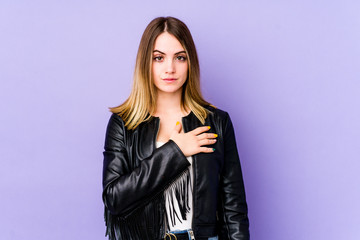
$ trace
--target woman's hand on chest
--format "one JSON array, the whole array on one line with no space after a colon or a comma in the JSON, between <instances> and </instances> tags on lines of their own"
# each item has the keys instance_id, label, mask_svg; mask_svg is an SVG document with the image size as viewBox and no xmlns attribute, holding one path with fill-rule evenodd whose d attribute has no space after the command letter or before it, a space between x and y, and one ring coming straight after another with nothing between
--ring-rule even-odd
<instances>
[{"instance_id":1,"label":"woman's hand on chest","mask_svg":"<svg viewBox=\"0 0 360 240\"><path fill-rule=\"evenodd\" d=\"M204 126L196 128L193 130L186 133L182 132L182 125L179 121L174 128L170 135L170 139L174 141L178 146L186 157L202 152L207 153L212 153L215 149L207 147L205 146L207 145L215 144L216 140L217 134L211 133L205 133L211 128L208 126Z\"/></svg>"}]
</instances>

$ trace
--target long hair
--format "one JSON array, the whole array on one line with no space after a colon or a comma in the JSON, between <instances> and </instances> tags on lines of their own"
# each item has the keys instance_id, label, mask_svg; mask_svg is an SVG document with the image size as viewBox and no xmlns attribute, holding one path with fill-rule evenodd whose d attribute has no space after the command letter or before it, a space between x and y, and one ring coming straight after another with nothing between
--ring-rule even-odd
<instances>
[{"instance_id":1,"label":"long hair","mask_svg":"<svg viewBox=\"0 0 360 240\"><path fill-rule=\"evenodd\" d=\"M154 46L156 39L161 33L166 32L176 37L186 51L188 64L188 76L182 88L181 107L184 111L186 108L190 109L201 122L203 125L209 111L204 107L211 104L204 100L201 93L200 86L200 68L197 53L193 39L189 30L185 24L177 18L171 17L159 17L152 20L146 28L141 39L137 55L133 80L132 92L126 101L117 107L109 108L111 112L116 113L123 119L127 128L131 130L136 128L140 124L145 121L149 120L156 111L156 106L157 92L152 77L152 62Z\"/></svg>"}]
</instances>

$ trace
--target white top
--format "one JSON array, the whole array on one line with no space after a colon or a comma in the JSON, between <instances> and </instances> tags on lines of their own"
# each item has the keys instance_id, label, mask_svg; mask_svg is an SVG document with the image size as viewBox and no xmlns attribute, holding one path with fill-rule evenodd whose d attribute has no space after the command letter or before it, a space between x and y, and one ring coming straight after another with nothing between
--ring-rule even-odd
<instances>
[{"instance_id":1,"label":"white top","mask_svg":"<svg viewBox=\"0 0 360 240\"><path fill-rule=\"evenodd\" d=\"M184 230L191 229L192 227L193 206L192 196L193 176L192 163L193 159L190 155L187 159L190 163L191 165L189 166L191 183L191 187L188 192L189 192L189 201L190 211L186 216L187 220L183 220L179 221L179 219L175 218L175 224L173 227L170 220L169 224L170 228L169 230L171 231L178 230ZM174 194L173 193L174 206L175 210L180 218L181 218L181 214L179 208L177 200ZM170 218L169 208L170 202L169 204L167 197L165 200L166 213L169 220ZM161 146L166 143L157 141L156 146L157 148Z\"/></svg>"}]
</instances>

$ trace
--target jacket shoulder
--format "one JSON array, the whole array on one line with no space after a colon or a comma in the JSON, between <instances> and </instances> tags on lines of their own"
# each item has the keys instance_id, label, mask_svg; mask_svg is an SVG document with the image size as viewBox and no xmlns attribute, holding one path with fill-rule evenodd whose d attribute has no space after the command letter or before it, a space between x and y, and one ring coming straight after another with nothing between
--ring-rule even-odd
<instances>
[{"instance_id":1,"label":"jacket shoulder","mask_svg":"<svg viewBox=\"0 0 360 240\"><path fill-rule=\"evenodd\" d=\"M117 113L112 113L110 117L110 121L120 121L123 125L124 123L124 122L120 115Z\"/></svg>"},{"instance_id":2,"label":"jacket shoulder","mask_svg":"<svg viewBox=\"0 0 360 240\"><path fill-rule=\"evenodd\" d=\"M121 130L125 130L125 123L123 119L116 113L112 113L108 122L107 128L108 132L110 130L117 130L117 131Z\"/></svg>"},{"instance_id":3,"label":"jacket shoulder","mask_svg":"<svg viewBox=\"0 0 360 240\"><path fill-rule=\"evenodd\" d=\"M116 147L114 146L119 147L124 144L124 138L126 134L125 122L123 120L118 114L114 113L112 113L108 122L106 130L105 147L111 146Z\"/></svg>"},{"instance_id":4,"label":"jacket shoulder","mask_svg":"<svg viewBox=\"0 0 360 240\"><path fill-rule=\"evenodd\" d=\"M208 111L209 110L211 116L220 120L225 121L229 118L229 116L228 112L219 108L218 108L210 105L205 107Z\"/></svg>"}]
</instances>

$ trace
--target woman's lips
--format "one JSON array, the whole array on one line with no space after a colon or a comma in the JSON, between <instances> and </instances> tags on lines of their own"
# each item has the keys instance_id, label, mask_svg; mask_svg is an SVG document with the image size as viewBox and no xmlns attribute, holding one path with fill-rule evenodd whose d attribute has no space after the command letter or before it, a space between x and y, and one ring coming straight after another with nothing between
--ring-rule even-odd
<instances>
[{"instance_id":1,"label":"woman's lips","mask_svg":"<svg viewBox=\"0 0 360 240\"><path fill-rule=\"evenodd\" d=\"M167 82L172 82L178 80L175 78L164 78L163 80Z\"/></svg>"}]
</instances>

